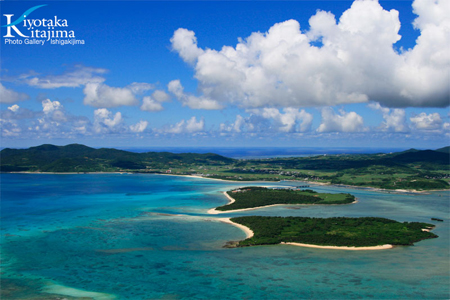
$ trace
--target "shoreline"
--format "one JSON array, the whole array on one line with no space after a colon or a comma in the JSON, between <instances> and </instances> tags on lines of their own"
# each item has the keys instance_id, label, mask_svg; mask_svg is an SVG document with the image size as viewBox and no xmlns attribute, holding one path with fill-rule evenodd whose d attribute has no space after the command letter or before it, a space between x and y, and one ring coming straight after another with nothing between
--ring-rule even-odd
<instances>
[{"instance_id":1,"label":"shoreline","mask_svg":"<svg viewBox=\"0 0 450 300\"><path fill-rule=\"evenodd\" d=\"M390 249L394 248L394 246L390 244L388 244L376 246L356 247L352 246L324 246L309 244L298 243L292 242L282 242L279 244L284 245L290 245L303 247L312 248L322 249L337 250L348 250L355 251L376 250L381 250Z\"/></svg>"},{"instance_id":2,"label":"shoreline","mask_svg":"<svg viewBox=\"0 0 450 300\"><path fill-rule=\"evenodd\" d=\"M230 218L217 218L217 220L219 220L221 222L233 225L234 226L239 228L245 232L247 237L245 238L250 238L254 236L254 232L249 228L245 226L231 221Z\"/></svg>"},{"instance_id":3,"label":"shoreline","mask_svg":"<svg viewBox=\"0 0 450 300\"><path fill-rule=\"evenodd\" d=\"M276 204L261 206L256 207L239 209L233 210L222 211L216 210L216 208L209 209L207 212L209 214L219 214L232 213L246 211L252 210L277 206L293 206L291 205L298 206L323 205L329 206L336 205L343 205L354 204L358 203L358 197L357 199L356 196L354 201L350 203L340 204ZM235 202L235 200L236 199L232 198L226 191L222 193L229 199L229 203L225 205L229 205Z\"/></svg>"},{"instance_id":4,"label":"shoreline","mask_svg":"<svg viewBox=\"0 0 450 300\"><path fill-rule=\"evenodd\" d=\"M359 186L340 184L333 184L326 182L307 181L295 180L264 181L264 180L245 181L231 180L222 179L206 177L197 175L188 175L172 174L158 173L136 172L132 171L112 172L48 172L26 171L13 171L11 172L0 172L0 173L11 174L52 174L57 175L78 174L82 175L83 174L140 174L157 175L174 176L183 177L187 177L212 180L235 183L253 183L258 182L275 183L279 183L283 181L301 182L315 185L324 186L332 186L344 188L356 189L358 190L365 189L378 192L395 193L405 193L416 194L420 195L423 194L427 194L431 192L441 192L450 191L450 189L417 190L411 189L397 189L393 190L374 187L368 186Z\"/></svg>"},{"instance_id":5,"label":"shoreline","mask_svg":"<svg viewBox=\"0 0 450 300\"><path fill-rule=\"evenodd\" d=\"M428 194L431 192L450 191L450 189L440 189L426 190L404 189L385 189L376 187L368 186L359 186L343 184L333 184L325 182L305 181L301 181L299 182L303 182L321 186L331 186L343 188L347 188L359 190L363 190L363 189L377 192L396 193L401 194L405 193L412 194L417 194L419 195L424 194Z\"/></svg>"}]
</instances>

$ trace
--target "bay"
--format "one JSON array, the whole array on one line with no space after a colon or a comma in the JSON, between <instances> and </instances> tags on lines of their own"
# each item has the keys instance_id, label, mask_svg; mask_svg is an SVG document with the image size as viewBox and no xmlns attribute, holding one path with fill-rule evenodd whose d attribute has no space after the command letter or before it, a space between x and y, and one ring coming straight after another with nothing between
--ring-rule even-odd
<instances>
[{"instance_id":1,"label":"bay","mask_svg":"<svg viewBox=\"0 0 450 300\"><path fill-rule=\"evenodd\" d=\"M297 299L315 298L336 299L371 298L380 299L449 299L449 192L433 192L428 195L398 194L331 186L310 186L320 192L350 192L360 200L356 204L336 206L280 206L232 214L208 215L206 210L227 203L222 191L245 185L270 185L266 182L239 183L175 176L132 174L1 174L1 227L2 299L56 299L60 294L69 299L85 297L96 299ZM241 215L332 217L336 216L355 217L369 216L390 218L399 221L417 221L437 224L433 231L439 238L418 242L414 246L375 251L351 251L316 249L281 245L229 249L221 248L227 241L245 239L245 234L239 228L220 222L216 219ZM298 182L269 183L275 186L298 185ZM442 218L445 222L432 222L431 217Z\"/></svg>"}]
</instances>

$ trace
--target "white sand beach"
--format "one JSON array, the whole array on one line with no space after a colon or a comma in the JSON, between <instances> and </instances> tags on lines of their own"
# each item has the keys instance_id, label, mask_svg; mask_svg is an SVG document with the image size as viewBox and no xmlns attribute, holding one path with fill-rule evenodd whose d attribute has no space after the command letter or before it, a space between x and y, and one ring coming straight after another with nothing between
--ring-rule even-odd
<instances>
[{"instance_id":1,"label":"white sand beach","mask_svg":"<svg viewBox=\"0 0 450 300\"><path fill-rule=\"evenodd\" d=\"M364 250L379 250L390 249L394 247L393 245L387 244L378 246L362 247L356 247L336 246L324 246L308 244L289 242L283 242L279 244L281 244L299 246L303 247L316 248L322 249L341 250L351 250L355 251Z\"/></svg>"},{"instance_id":2,"label":"white sand beach","mask_svg":"<svg viewBox=\"0 0 450 300\"><path fill-rule=\"evenodd\" d=\"M254 236L254 232L249 228L245 226L231 221L230 218L219 218L216 220L219 220L221 222L231 224L241 229L246 233L248 239Z\"/></svg>"},{"instance_id":3,"label":"white sand beach","mask_svg":"<svg viewBox=\"0 0 450 300\"><path fill-rule=\"evenodd\" d=\"M254 210L258 209L271 207L278 206L299 206L320 205L346 205L344 204L275 204L271 205L261 206L250 208L241 209L222 211L216 210L216 208L209 209L207 212L209 214L221 214L238 212ZM235 199L230 196L227 192L223 192L224 195L228 198L230 202L226 204L229 205L236 201L235 200ZM347 203L349 204L353 204L358 203L358 198L354 198L356 199L351 203Z\"/></svg>"}]
</instances>

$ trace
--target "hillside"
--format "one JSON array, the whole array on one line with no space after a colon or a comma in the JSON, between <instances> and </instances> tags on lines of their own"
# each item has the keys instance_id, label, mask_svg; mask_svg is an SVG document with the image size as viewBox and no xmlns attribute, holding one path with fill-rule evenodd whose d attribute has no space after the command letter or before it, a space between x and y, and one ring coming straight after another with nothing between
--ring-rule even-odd
<instances>
[{"instance_id":1,"label":"hillside","mask_svg":"<svg viewBox=\"0 0 450 300\"><path fill-rule=\"evenodd\" d=\"M195 154L191 153L177 154L162 152L135 153L126 151L106 148L96 149L77 144L73 144L65 146L56 146L47 144L36 147L32 147L28 149L12 149L6 148L0 152L1 158L1 172L24 171L55 172L102 172L128 170L165 170L182 165L188 166L201 164L214 165L222 165L233 162L233 160L222 156L210 153L204 154Z\"/></svg>"},{"instance_id":2,"label":"hillside","mask_svg":"<svg viewBox=\"0 0 450 300\"><path fill-rule=\"evenodd\" d=\"M450 154L450 146L446 146L448 147L444 147L436 150L434 151L445 153Z\"/></svg>"},{"instance_id":3,"label":"hillside","mask_svg":"<svg viewBox=\"0 0 450 300\"><path fill-rule=\"evenodd\" d=\"M26 149L3 149L0 153L1 159L0 172L119 172L164 173L183 175L199 174L205 177L237 181L273 181L288 180L309 181L365 187L374 187L386 189L428 190L437 189L448 189L450 174L450 155L444 151L450 147L433 150L419 150L411 149L404 152L385 154L320 155L309 157L299 157L237 160L211 153L203 154L187 153L177 154L166 152L156 152L138 153L106 148L97 149L77 144L58 146L48 144Z\"/></svg>"}]
</instances>

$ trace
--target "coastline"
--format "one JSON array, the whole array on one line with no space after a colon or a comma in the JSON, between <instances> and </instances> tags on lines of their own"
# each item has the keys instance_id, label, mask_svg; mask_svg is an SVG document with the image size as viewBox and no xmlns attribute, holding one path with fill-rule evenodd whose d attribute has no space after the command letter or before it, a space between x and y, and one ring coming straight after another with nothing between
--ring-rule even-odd
<instances>
[{"instance_id":1,"label":"coastline","mask_svg":"<svg viewBox=\"0 0 450 300\"><path fill-rule=\"evenodd\" d=\"M378 250L382 250L391 249L395 247L390 244L375 246L358 247L350 246L323 246L319 245L309 244L290 242L282 242L278 245L289 245L303 247L320 249L335 250L344 250L357 251ZM249 227L233 222L232 222L230 218L217 218L218 221L225 223L230 224L244 231L247 239L253 237L254 233Z\"/></svg>"},{"instance_id":2,"label":"coastline","mask_svg":"<svg viewBox=\"0 0 450 300\"><path fill-rule=\"evenodd\" d=\"M298 243L292 242L282 242L279 244L286 245L290 245L303 247L314 248L322 249L337 250L349 250L354 251L375 250L380 250L391 249L395 246L388 244L376 246L360 247L335 246L324 246L309 244Z\"/></svg>"},{"instance_id":3,"label":"coastline","mask_svg":"<svg viewBox=\"0 0 450 300\"><path fill-rule=\"evenodd\" d=\"M333 184L325 182L306 181L300 181L316 185L323 186L332 186L344 188L357 189L357 190L362 189L366 189L372 191L381 192L392 193L396 193L403 194L401 193L418 194L429 194L430 192L449 191L450 191L450 189L442 189L426 190L404 189L392 189L394 190L380 188L369 186L359 186L343 184Z\"/></svg>"},{"instance_id":4,"label":"coastline","mask_svg":"<svg viewBox=\"0 0 450 300\"><path fill-rule=\"evenodd\" d=\"M343 204L276 204L261 206L249 208L240 209L223 211L216 210L216 208L209 209L207 212L209 214L221 214L239 212L252 210L277 206L301 206L320 205L324 205L328 206L335 205L342 205L353 204L358 203L358 198L355 198L354 202ZM226 191L222 193L229 199L229 203L225 205L229 205L236 201L234 200L236 199L232 198Z\"/></svg>"},{"instance_id":5,"label":"coastline","mask_svg":"<svg viewBox=\"0 0 450 300\"><path fill-rule=\"evenodd\" d=\"M249 228L245 226L231 221L230 218L217 218L218 221L225 223L230 224L234 226L239 228L245 232L247 237L245 238L250 238L254 236L254 232Z\"/></svg>"},{"instance_id":6,"label":"coastline","mask_svg":"<svg viewBox=\"0 0 450 300\"><path fill-rule=\"evenodd\" d=\"M224 179L213 178L196 175L182 175L176 174L154 173L128 171L118 172L49 172L27 171L14 171L10 172L2 172L0 173L23 174L52 174L56 175L79 174L138 174L161 175L170 176L187 177L212 180L235 183L248 183L263 182L263 180L247 181L228 180ZM372 191L390 193L397 193L424 194L428 194L432 192L450 191L450 189L417 190L411 189L397 189L393 190L374 187L368 186L359 186L339 184L333 184L326 182L307 181L295 180L281 180L277 181L264 181L270 183L279 183L283 181L289 181L302 182L320 186L331 186L354 189L367 189Z\"/></svg>"}]
</instances>

